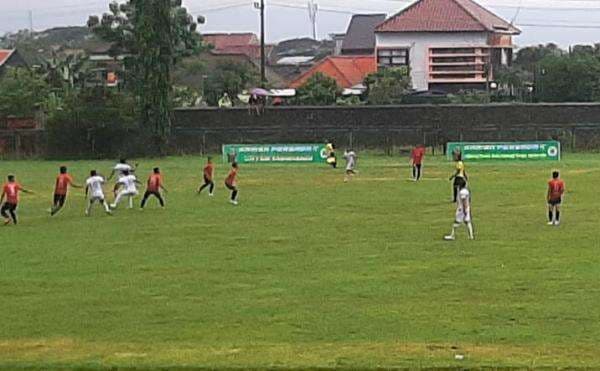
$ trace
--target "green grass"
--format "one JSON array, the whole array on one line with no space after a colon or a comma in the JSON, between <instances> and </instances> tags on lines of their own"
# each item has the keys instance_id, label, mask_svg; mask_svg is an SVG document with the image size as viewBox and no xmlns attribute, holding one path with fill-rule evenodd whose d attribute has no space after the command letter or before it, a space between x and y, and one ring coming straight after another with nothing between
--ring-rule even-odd
<instances>
[{"instance_id":1,"label":"green grass","mask_svg":"<svg viewBox=\"0 0 600 371\"><path fill-rule=\"evenodd\" d=\"M84 199L79 189L72 192L66 210L52 219L47 213L58 162L2 162L0 174L15 172L22 184L37 193L21 197L20 226L0 228L0 368L31 368L177 367L281 369L328 368L374 369L380 367L600 367L597 344L600 337L600 257L598 193L600 158L592 155L569 155L560 165L568 190L561 228L545 226L545 186L554 163L467 163L471 178L477 241L466 241L464 229L455 243L441 241L450 228L454 213L448 180L453 165L437 158L427 162L425 180L418 184L407 181L408 169L405 159L371 156L359 161L360 175L349 184L342 183L343 173L317 165L244 165L240 173L240 207L229 206L222 180L226 174L226 165L217 166L217 195L213 199L195 194L204 159L191 157L141 161L143 178L156 163L162 167L169 190L167 210L158 209L153 199L146 211L119 209L114 217L103 216L99 207L91 218L83 217ZM75 179L81 183L92 166L107 174L109 162L68 162ZM455 354L465 355L464 361L455 360Z\"/></svg>"}]
</instances>

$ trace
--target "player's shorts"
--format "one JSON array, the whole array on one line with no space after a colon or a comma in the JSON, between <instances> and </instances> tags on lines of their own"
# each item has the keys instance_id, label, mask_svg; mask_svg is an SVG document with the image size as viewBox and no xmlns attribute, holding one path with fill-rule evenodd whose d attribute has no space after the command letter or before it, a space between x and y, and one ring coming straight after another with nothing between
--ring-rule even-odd
<instances>
[{"instance_id":1,"label":"player's shorts","mask_svg":"<svg viewBox=\"0 0 600 371\"><path fill-rule=\"evenodd\" d=\"M17 207L18 207L17 204L15 204L6 202L2 205L1 210L4 211L12 211L12 212L16 211Z\"/></svg>"},{"instance_id":2,"label":"player's shorts","mask_svg":"<svg viewBox=\"0 0 600 371\"><path fill-rule=\"evenodd\" d=\"M54 194L53 200L55 205L63 206L65 203L66 199L66 195L56 194Z\"/></svg>"},{"instance_id":3,"label":"player's shorts","mask_svg":"<svg viewBox=\"0 0 600 371\"><path fill-rule=\"evenodd\" d=\"M225 184L226 188L227 188L232 191L238 190L236 189L238 188L234 185L231 185L226 182Z\"/></svg>"},{"instance_id":4,"label":"player's shorts","mask_svg":"<svg viewBox=\"0 0 600 371\"><path fill-rule=\"evenodd\" d=\"M209 184L213 182L214 181L206 176L204 176L204 182L205 184Z\"/></svg>"},{"instance_id":5,"label":"player's shorts","mask_svg":"<svg viewBox=\"0 0 600 371\"><path fill-rule=\"evenodd\" d=\"M468 212L466 216L463 212L457 212L455 218L455 223L458 224L468 223L471 222L471 214L469 213Z\"/></svg>"},{"instance_id":6,"label":"player's shorts","mask_svg":"<svg viewBox=\"0 0 600 371\"><path fill-rule=\"evenodd\" d=\"M122 196L136 196L140 193L137 191L138 190L132 191L123 190L118 193Z\"/></svg>"},{"instance_id":7,"label":"player's shorts","mask_svg":"<svg viewBox=\"0 0 600 371\"><path fill-rule=\"evenodd\" d=\"M559 198L555 199L551 199L548 201L548 205L551 206L558 206L562 204L562 198Z\"/></svg>"},{"instance_id":8,"label":"player's shorts","mask_svg":"<svg viewBox=\"0 0 600 371\"><path fill-rule=\"evenodd\" d=\"M105 196L102 194L95 194L91 196L90 201L91 202L95 202L104 203L105 199Z\"/></svg>"}]
</instances>

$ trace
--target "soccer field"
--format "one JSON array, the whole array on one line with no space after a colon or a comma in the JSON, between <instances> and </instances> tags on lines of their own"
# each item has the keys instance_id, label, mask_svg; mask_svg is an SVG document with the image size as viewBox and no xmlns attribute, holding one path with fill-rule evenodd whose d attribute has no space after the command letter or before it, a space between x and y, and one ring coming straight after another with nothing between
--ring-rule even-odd
<instances>
[{"instance_id":1,"label":"soccer field","mask_svg":"<svg viewBox=\"0 0 600 371\"><path fill-rule=\"evenodd\" d=\"M1 162L0 174L16 173L18 180L36 194L21 196L20 225L0 228L0 369L66 367L100 369L108 367L166 368L171 367L285 369L332 368L373 369L380 367L600 367L600 244L598 196L600 157L591 155L566 155L564 162L468 163L477 241L467 241L464 228L455 242L444 242L454 217L454 205L450 203L452 164L440 158L426 158L425 179L419 183L408 182L409 169L405 158L365 156L358 161L359 174L351 183L343 184L343 169L333 170L321 165L241 165L239 178L240 206L230 206L223 181L229 166L217 163L217 196L195 195L205 159L193 157L141 160L137 174L144 180L156 164L162 168L168 190L166 210L159 209L153 199L145 211L118 209L112 218L96 207L91 218L84 217L84 192L72 189L66 210L54 217L47 215L59 162ZM568 187L561 227L546 226L545 194L547 181L557 165ZM108 175L112 162L66 162L77 183L81 184L92 167Z\"/></svg>"}]
</instances>

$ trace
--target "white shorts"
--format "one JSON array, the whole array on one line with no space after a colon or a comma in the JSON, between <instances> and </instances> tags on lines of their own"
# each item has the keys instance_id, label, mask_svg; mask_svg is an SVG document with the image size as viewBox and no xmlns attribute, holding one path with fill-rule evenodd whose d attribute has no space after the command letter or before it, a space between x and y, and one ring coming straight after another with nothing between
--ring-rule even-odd
<instances>
[{"instance_id":1,"label":"white shorts","mask_svg":"<svg viewBox=\"0 0 600 371\"><path fill-rule=\"evenodd\" d=\"M103 203L105 199L104 195L102 194L94 194L96 195L92 195L90 199L90 202L98 202Z\"/></svg>"},{"instance_id":2,"label":"white shorts","mask_svg":"<svg viewBox=\"0 0 600 371\"><path fill-rule=\"evenodd\" d=\"M118 193L121 197L126 196L136 196L140 193L137 190L133 191L123 190Z\"/></svg>"},{"instance_id":3,"label":"white shorts","mask_svg":"<svg viewBox=\"0 0 600 371\"><path fill-rule=\"evenodd\" d=\"M471 216L470 212L465 215L465 213L461 211L457 211L456 213L455 220L456 224L460 224L467 223L471 222Z\"/></svg>"}]
</instances>

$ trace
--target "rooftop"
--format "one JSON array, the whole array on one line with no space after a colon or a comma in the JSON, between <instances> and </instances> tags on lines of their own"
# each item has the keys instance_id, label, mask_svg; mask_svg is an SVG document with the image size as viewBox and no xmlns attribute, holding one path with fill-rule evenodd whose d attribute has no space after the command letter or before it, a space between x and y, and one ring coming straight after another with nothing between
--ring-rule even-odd
<instances>
[{"instance_id":1,"label":"rooftop","mask_svg":"<svg viewBox=\"0 0 600 371\"><path fill-rule=\"evenodd\" d=\"M376 32L492 32L512 34L520 34L520 30L472 0L420 0L390 18L377 27Z\"/></svg>"}]
</instances>

